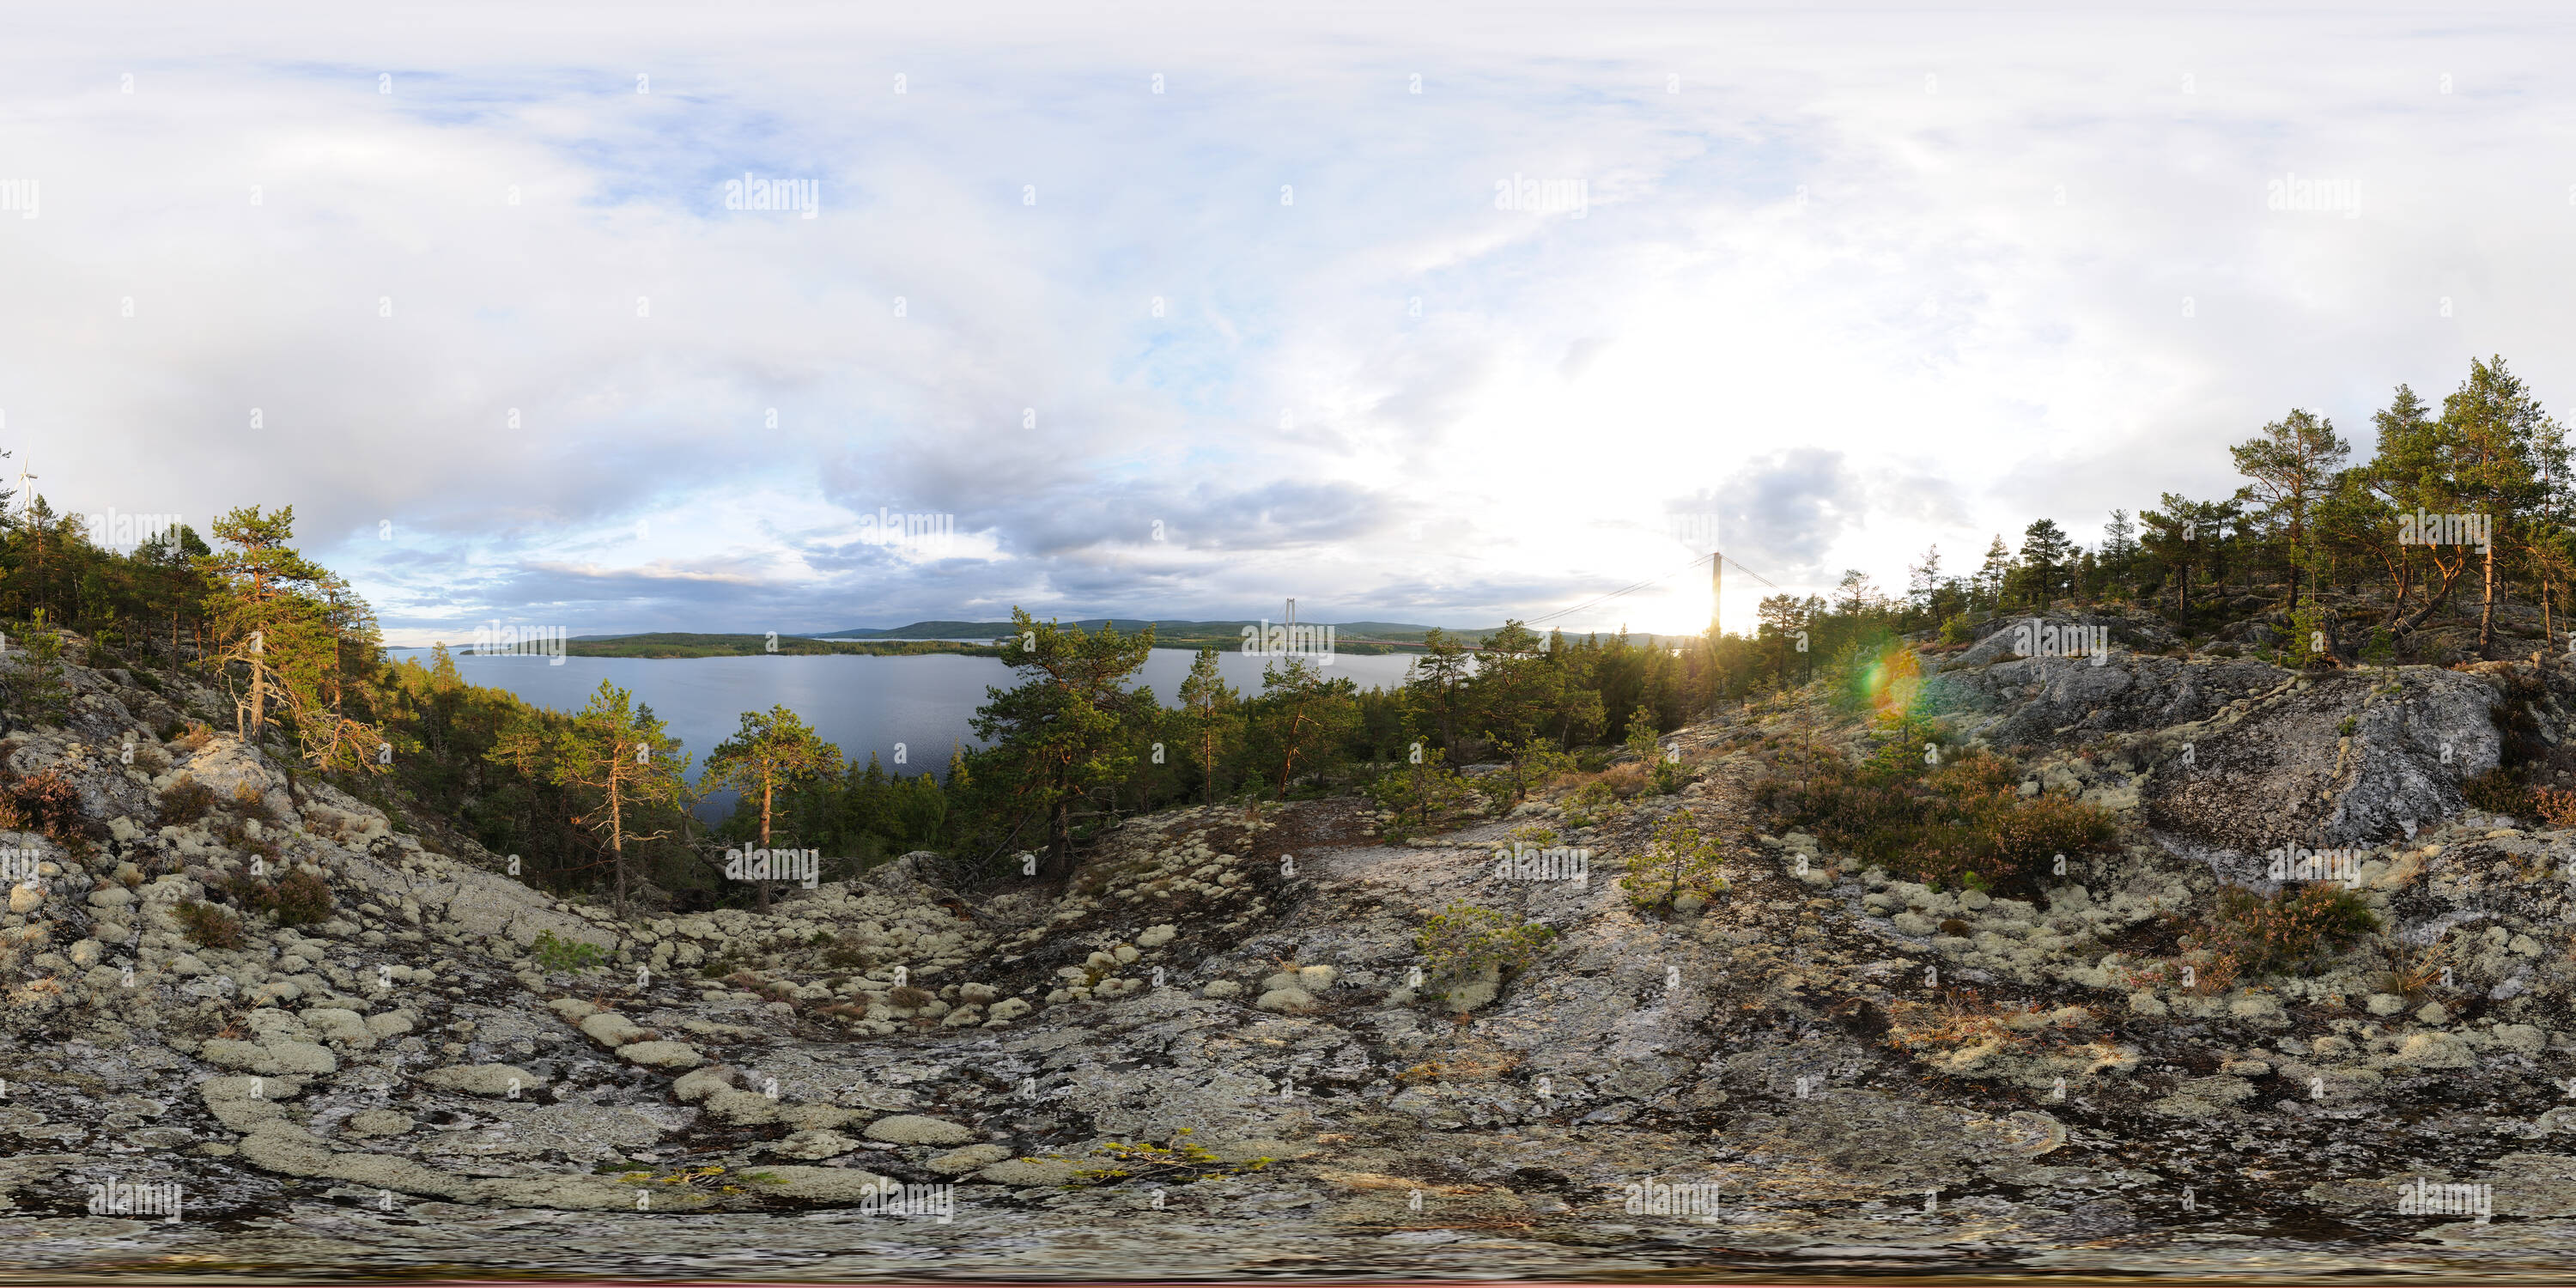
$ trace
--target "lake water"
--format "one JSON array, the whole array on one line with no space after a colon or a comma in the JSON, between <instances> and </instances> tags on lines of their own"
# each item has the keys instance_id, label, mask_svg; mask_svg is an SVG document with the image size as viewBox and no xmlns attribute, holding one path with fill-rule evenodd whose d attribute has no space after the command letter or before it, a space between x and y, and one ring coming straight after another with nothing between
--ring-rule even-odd
<instances>
[{"instance_id":1,"label":"lake water","mask_svg":"<svg viewBox=\"0 0 2576 1288\"><path fill-rule=\"evenodd\" d=\"M929 770L944 780L951 751L958 746L981 746L969 727L972 715L987 700L986 687L1012 685L1012 670L994 658L933 654L908 656L831 655L645 659L566 656L558 666L545 657L458 656L459 673L471 683L505 690L532 704L568 713L582 709L604 678L631 692L659 716L692 757L692 777L712 748L739 730L741 713L786 705L858 764L873 753L888 770L914 774ZM1326 674L1353 678L1362 688L1400 685L1414 654L1336 655ZM1192 649L1154 649L1137 677L1167 706L1173 703L1196 655ZM1247 696L1258 694L1266 658L1221 650L1218 667L1225 680ZM711 797L698 812L715 819L730 809L732 796ZM390 649L391 656L427 658L427 649Z\"/></svg>"}]
</instances>

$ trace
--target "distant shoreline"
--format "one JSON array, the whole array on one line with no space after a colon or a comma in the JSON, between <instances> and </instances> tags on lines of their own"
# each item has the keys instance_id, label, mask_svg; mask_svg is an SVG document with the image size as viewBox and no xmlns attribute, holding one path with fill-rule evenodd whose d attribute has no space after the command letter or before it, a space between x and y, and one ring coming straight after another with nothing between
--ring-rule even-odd
<instances>
[{"instance_id":1,"label":"distant shoreline","mask_svg":"<svg viewBox=\"0 0 2576 1288\"><path fill-rule=\"evenodd\" d=\"M568 640L563 647L563 656L656 659L682 659L747 656L913 656L946 655L1000 658L998 645L948 640L877 640L857 641L796 636L660 633L639 636ZM1423 651L1423 646L1381 641L1353 641L1336 644L1334 651L1362 657ZM1196 652L1209 648L1232 652L1241 646L1240 636L1156 642L1155 648ZM456 656L534 656L537 652L525 649L498 650L482 655L470 646L452 649ZM407 646L424 652L430 646Z\"/></svg>"}]
</instances>

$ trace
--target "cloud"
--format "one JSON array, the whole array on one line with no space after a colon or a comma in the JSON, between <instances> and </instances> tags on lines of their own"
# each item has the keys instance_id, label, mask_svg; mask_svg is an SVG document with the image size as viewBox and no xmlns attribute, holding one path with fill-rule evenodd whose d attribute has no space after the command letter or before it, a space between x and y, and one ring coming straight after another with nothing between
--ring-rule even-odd
<instances>
[{"instance_id":1,"label":"cloud","mask_svg":"<svg viewBox=\"0 0 2576 1288\"><path fill-rule=\"evenodd\" d=\"M1149 1L1114 20L1030 3L918 10L450 5L424 16L296 5L158 23L64 9L12 31L6 178L41 181L39 218L0 211L0 434L59 508L212 515L239 503L294 504L307 549L350 575L398 631L535 613L585 631L781 621L821 629L1026 605L1063 614L1254 616L1281 598L1462 625L1564 609L1682 562L1669 519L1705 508L1745 565L1802 590L1859 565L1890 585L1925 543L1969 551L2044 514L2088 540L2106 509L2231 488L2223 447L2298 404L2356 430L2396 381L2445 392L2475 354L2504 351L2544 397L2565 397L2576 369L2545 345L2567 259L2565 187L2546 178L2555 47L2535 20L2503 14L2443 27L2359 14L2326 35L2292 18L2173 14L1975 20L1948 14L1717 14L1675 3L1586 16L1434 6L1397 12L1216 10ZM1686 630L1706 617L1705 589L1678 575L1576 624ZM959 546L934 558L862 543L857 521L879 510L953 514ZM746 173L815 184L817 214L726 210L721 184ZM2269 184L2293 174L2351 184L2358 215L2271 209ZM1581 180L1583 213L1496 209L1496 183Z\"/></svg>"}]
</instances>

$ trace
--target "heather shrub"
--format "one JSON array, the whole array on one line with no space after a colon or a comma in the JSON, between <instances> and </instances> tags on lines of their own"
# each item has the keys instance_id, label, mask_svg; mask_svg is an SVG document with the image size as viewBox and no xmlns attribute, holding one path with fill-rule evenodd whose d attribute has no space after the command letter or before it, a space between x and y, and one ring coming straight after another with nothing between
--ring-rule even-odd
<instances>
[{"instance_id":1,"label":"heather shrub","mask_svg":"<svg viewBox=\"0 0 2576 1288\"><path fill-rule=\"evenodd\" d=\"M1825 847L1923 879L2014 892L2034 892L2055 872L2054 857L2106 850L2118 837L2114 816L2097 806L2058 797L2021 797L2018 768L2008 759L1982 751L1921 754L1911 740L1890 745L1865 763L1854 764L1828 746L1795 744L1776 752L1773 771L1755 786L1756 800L1771 812L1777 825L1811 832Z\"/></svg>"},{"instance_id":2,"label":"heather shrub","mask_svg":"<svg viewBox=\"0 0 2576 1288\"><path fill-rule=\"evenodd\" d=\"M300 866L275 877L237 868L227 873L217 885L237 907L250 911L267 913L281 926L300 926L328 920L336 908L327 880L318 872ZM263 860L258 866L271 866Z\"/></svg>"},{"instance_id":3,"label":"heather shrub","mask_svg":"<svg viewBox=\"0 0 2576 1288\"><path fill-rule=\"evenodd\" d=\"M2284 889L2267 899L2241 887L2222 887L2211 910L2204 915L2188 943L2235 962L2244 973L2259 975L2296 972L2317 964L2379 928L2379 919L2361 896L2334 883L2318 882Z\"/></svg>"},{"instance_id":4,"label":"heather shrub","mask_svg":"<svg viewBox=\"0 0 2576 1288\"><path fill-rule=\"evenodd\" d=\"M188 937L200 947L215 949L236 949L242 944L241 923L233 914L213 905L198 900L190 900L177 905L175 915Z\"/></svg>"},{"instance_id":5,"label":"heather shrub","mask_svg":"<svg viewBox=\"0 0 2576 1288\"><path fill-rule=\"evenodd\" d=\"M2493 813L2526 819L2538 816L2540 802L2512 769L2500 767L2464 781L2461 794L2472 805Z\"/></svg>"},{"instance_id":6,"label":"heather shrub","mask_svg":"<svg viewBox=\"0 0 2576 1288\"><path fill-rule=\"evenodd\" d=\"M275 882L273 896L267 908L281 925L293 926L318 923L329 918L336 908L328 883L320 873L308 868L298 867Z\"/></svg>"},{"instance_id":7,"label":"heather shrub","mask_svg":"<svg viewBox=\"0 0 2576 1288\"><path fill-rule=\"evenodd\" d=\"M162 793L159 800L158 821L161 826L183 826L203 819L214 809L217 799L214 792L192 778L182 778Z\"/></svg>"},{"instance_id":8,"label":"heather shrub","mask_svg":"<svg viewBox=\"0 0 2576 1288\"><path fill-rule=\"evenodd\" d=\"M91 833L92 826L83 812L77 787L58 770L48 769L32 775L20 775L0 769L0 828L37 830L65 844Z\"/></svg>"},{"instance_id":9,"label":"heather shrub","mask_svg":"<svg viewBox=\"0 0 2576 1288\"><path fill-rule=\"evenodd\" d=\"M2535 806L2540 816L2553 828L2563 829L2576 826L2576 791L2561 789L2543 789L2534 793Z\"/></svg>"}]
</instances>

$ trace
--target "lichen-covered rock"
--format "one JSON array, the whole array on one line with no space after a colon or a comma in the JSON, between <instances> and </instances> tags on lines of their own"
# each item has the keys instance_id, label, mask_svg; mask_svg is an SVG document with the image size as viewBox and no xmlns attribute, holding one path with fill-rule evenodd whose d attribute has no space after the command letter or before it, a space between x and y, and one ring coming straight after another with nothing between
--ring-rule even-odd
<instances>
[{"instance_id":1,"label":"lichen-covered rock","mask_svg":"<svg viewBox=\"0 0 2576 1288\"><path fill-rule=\"evenodd\" d=\"M326 1042L337 1042L360 1046L371 1045L376 1036L357 1013L342 1008L312 1007L302 1013L303 1021L316 1037Z\"/></svg>"},{"instance_id":2,"label":"lichen-covered rock","mask_svg":"<svg viewBox=\"0 0 2576 1288\"><path fill-rule=\"evenodd\" d=\"M733 1075L731 1070L722 1066L707 1066L681 1075L673 1084L673 1094L682 1104L697 1103L719 1092L733 1088Z\"/></svg>"},{"instance_id":3,"label":"lichen-covered rock","mask_svg":"<svg viewBox=\"0 0 2576 1288\"><path fill-rule=\"evenodd\" d=\"M962 1145L975 1140L975 1133L959 1124L931 1117L905 1114L886 1117L869 1124L863 1132L868 1139L890 1143L912 1145Z\"/></svg>"},{"instance_id":4,"label":"lichen-covered rock","mask_svg":"<svg viewBox=\"0 0 2576 1288\"><path fill-rule=\"evenodd\" d=\"M268 1063L268 1058L264 1050L255 1043L240 1040L219 1038L206 1041L199 1050L200 1058L219 1067L250 1071Z\"/></svg>"},{"instance_id":5,"label":"lichen-covered rock","mask_svg":"<svg viewBox=\"0 0 2576 1288\"><path fill-rule=\"evenodd\" d=\"M703 1108L713 1118L733 1126L750 1126L776 1122L779 1117L778 1103L767 1095L731 1088L722 1088L704 1096Z\"/></svg>"},{"instance_id":6,"label":"lichen-covered rock","mask_svg":"<svg viewBox=\"0 0 2576 1288\"><path fill-rule=\"evenodd\" d=\"M772 1165L759 1168L749 1180L764 1194L787 1199L838 1206L856 1205L872 1197L888 1193L896 1183L884 1177L854 1168L815 1167Z\"/></svg>"},{"instance_id":7,"label":"lichen-covered rock","mask_svg":"<svg viewBox=\"0 0 2576 1288\"><path fill-rule=\"evenodd\" d=\"M2477 1062L2475 1052L2456 1035L2447 1032L2411 1033L2404 1040L2398 1051L2388 1058L2391 1064L2429 1069L2453 1069L2473 1067Z\"/></svg>"},{"instance_id":8,"label":"lichen-covered rock","mask_svg":"<svg viewBox=\"0 0 2576 1288\"><path fill-rule=\"evenodd\" d=\"M345 1120L344 1131L351 1135L375 1137L395 1136L410 1132L416 1124L410 1116L395 1111L370 1109L353 1113Z\"/></svg>"},{"instance_id":9,"label":"lichen-covered rock","mask_svg":"<svg viewBox=\"0 0 2576 1288\"><path fill-rule=\"evenodd\" d=\"M2394 682L2359 673L2321 676L2256 704L2236 721L2160 735L2167 746L2140 800L2146 822L2161 830L2250 857L2291 845L2318 848L2364 847L2407 840L2412 829L2450 816L2465 807L2460 784L2497 766L2502 743L2490 711L2499 697L2495 687L2472 675L2411 666L2398 670ZM2194 753L2187 765L2178 753L2186 742Z\"/></svg>"},{"instance_id":10,"label":"lichen-covered rock","mask_svg":"<svg viewBox=\"0 0 2576 1288\"><path fill-rule=\"evenodd\" d=\"M705 1061L691 1044L662 1040L634 1043L616 1048L619 1059L641 1066L666 1069L692 1069Z\"/></svg>"},{"instance_id":11,"label":"lichen-covered rock","mask_svg":"<svg viewBox=\"0 0 2576 1288\"><path fill-rule=\"evenodd\" d=\"M775 1156L808 1160L821 1160L836 1157L858 1148L860 1142L828 1129L793 1132L768 1150Z\"/></svg>"},{"instance_id":12,"label":"lichen-covered rock","mask_svg":"<svg viewBox=\"0 0 2576 1288\"><path fill-rule=\"evenodd\" d=\"M598 1011L581 1019L578 1024L583 1033L602 1045L613 1049L648 1040L648 1031L621 1013L614 1011Z\"/></svg>"},{"instance_id":13,"label":"lichen-covered rock","mask_svg":"<svg viewBox=\"0 0 2576 1288\"><path fill-rule=\"evenodd\" d=\"M977 1179L1003 1185L1019 1187L1053 1187L1068 1184L1083 1166L1079 1161L1068 1159L1018 1158L996 1162L975 1173Z\"/></svg>"},{"instance_id":14,"label":"lichen-covered rock","mask_svg":"<svg viewBox=\"0 0 2576 1288\"><path fill-rule=\"evenodd\" d=\"M923 1165L940 1174L953 1176L977 1171L1010 1158L1013 1152L1004 1145L987 1143L969 1146L932 1157Z\"/></svg>"},{"instance_id":15,"label":"lichen-covered rock","mask_svg":"<svg viewBox=\"0 0 2576 1288\"><path fill-rule=\"evenodd\" d=\"M486 1096L513 1097L541 1089L546 1085L544 1080L525 1070L510 1065L488 1064L471 1066L457 1066L428 1070L416 1075L416 1080L435 1088Z\"/></svg>"}]
</instances>

